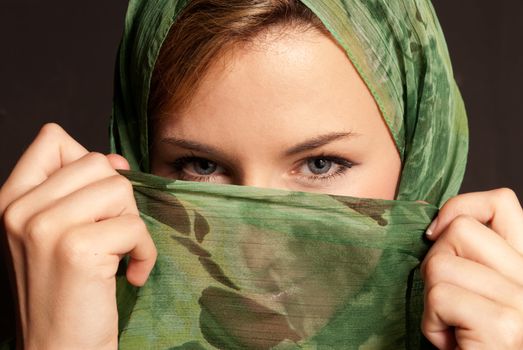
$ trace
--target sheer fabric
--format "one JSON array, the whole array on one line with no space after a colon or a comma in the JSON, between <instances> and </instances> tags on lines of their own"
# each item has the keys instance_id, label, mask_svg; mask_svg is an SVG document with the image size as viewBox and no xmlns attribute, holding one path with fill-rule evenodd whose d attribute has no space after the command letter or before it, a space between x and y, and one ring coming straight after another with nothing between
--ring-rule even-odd
<instances>
[{"instance_id":1,"label":"sheer fabric","mask_svg":"<svg viewBox=\"0 0 523 350\"><path fill-rule=\"evenodd\" d=\"M138 173L126 173L134 184L138 203L159 250L159 259L148 285L137 291L120 280L121 344L122 348L241 349L333 348L337 349L420 348L426 345L419 329L422 307L422 285L417 268L428 247L421 237L439 206L458 191L465 167L468 141L467 121L462 99L454 81L445 41L431 3L426 0L303 0L343 47L374 97L391 132L401 156L403 167L397 201L383 201L172 181ZM130 1L125 31L118 58L115 100L112 121L112 148L131 161L133 171L149 172L147 120L148 87L155 61L163 41L187 1L160 0ZM420 204L418 199L432 204Z\"/></svg>"},{"instance_id":2,"label":"sheer fabric","mask_svg":"<svg viewBox=\"0 0 523 350\"><path fill-rule=\"evenodd\" d=\"M440 206L458 191L464 172L468 146L468 134L465 108L454 79L443 34L429 0L302 0L321 20L342 46L374 97L400 151L403 167L397 200L389 201L168 180L149 174L149 147L147 125L147 103L151 76L162 42L188 0L130 0L116 66L114 103L111 121L111 147L130 161L132 172L121 172L132 181L138 206L158 249L158 261L147 284L141 288L130 287L123 275L126 265L123 259L117 278L117 296L119 312L120 349L418 349L430 346L421 335L419 324L423 307L423 285L419 275L419 264L429 247L422 234Z\"/></svg>"}]
</instances>

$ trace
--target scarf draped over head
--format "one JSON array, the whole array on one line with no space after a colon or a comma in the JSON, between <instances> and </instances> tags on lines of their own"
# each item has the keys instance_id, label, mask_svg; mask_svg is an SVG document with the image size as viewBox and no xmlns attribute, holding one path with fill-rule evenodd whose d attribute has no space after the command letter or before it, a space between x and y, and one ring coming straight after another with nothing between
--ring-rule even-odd
<instances>
[{"instance_id":1,"label":"scarf draped over head","mask_svg":"<svg viewBox=\"0 0 523 350\"><path fill-rule=\"evenodd\" d=\"M430 0L320 0L302 0L319 18L344 49L372 94L389 128L401 156L403 167L397 200L421 200L439 206L458 192L464 173L468 147L468 133L466 116L463 102L455 82L444 37ZM115 97L111 124L112 150L125 156L130 161L132 170L149 171L149 148L147 126L147 107L150 80L160 48L178 14L189 0L131 0L125 23L125 30L118 57L115 78Z\"/></svg>"},{"instance_id":2,"label":"scarf draped over head","mask_svg":"<svg viewBox=\"0 0 523 350\"><path fill-rule=\"evenodd\" d=\"M182 0L130 0L116 66L114 106L111 122L111 150L126 156L133 171L123 173L133 184L138 207L158 250L157 262L146 285L140 288L129 286L124 276L125 258L117 276L117 299L119 315L119 341L121 349L420 349L427 346L420 332L420 322L423 305L423 285L419 275L419 264L429 247L422 234L441 205L458 191L465 168L468 140L465 109L454 79L443 35L430 0L302 0L320 19L344 49L372 94L394 139L402 160L402 171L397 200L389 201L245 187L175 181L150 175L147 115L150 80L160 48L170 29L187 2Z\"/></svg>"}]
</instances>

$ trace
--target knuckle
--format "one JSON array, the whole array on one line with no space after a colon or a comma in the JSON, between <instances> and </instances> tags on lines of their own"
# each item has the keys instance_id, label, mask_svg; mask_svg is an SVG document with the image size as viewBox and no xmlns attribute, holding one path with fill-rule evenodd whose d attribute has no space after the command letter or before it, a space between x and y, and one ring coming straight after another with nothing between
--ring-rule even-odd
<instances>
[{"instance_id":1,"label":"knuckle","mask_svg":"<svg viewBox=\"0 0 523 350\"><path fill-rule=\"evenodd\" d=\"M156 246L153 244L152 243L151 258L153 260L153 264L154 264L154 260L155 262L158 256L158 252Z\"/></svg>"},{"instance_id":2,"label":"knuckle","mask_svg":"<svg viewBox=\"0 0 523 350\"><path fill-rule=\"evenodd\" d=\"M460 207L462 202L467 194L459 194L448 199L441 208L440 211L440 215L451 215L456 212L457 212Z\"/></svg>"},{"instance_id":3,"label":"knuckle","mask_svg":"<svg viewBox=\"0 0 523 350\"><path fill-rule=\"evenodd\" d=\"M136 215L127 215L126 228L131 230L136 233L137 240L146 246L151 258L156 260L157 254L157 250L148 230L147 226L144 221L140 216Z\"/></svg>"},{"instance_id":4,"label":"knuckle","mask_svg":"<svg viewBox=\"0 0 523 350\"><path fill-rule=\"evenodd\" d=\"M156 260L158 256L158 252L156 246L153 241L152 239L147 240L150 242L151 249L151 253L150 251L152 261L156 261ZM150 236L149 237L150 239Z\"/></svg>"},{"instance_id":5,"label":"knuckle","mask_svg":"<svg viewBox=\"0 0 523 350\"><path fill-rule=\"evenodd\" d=\"M461 195L456 195L454 196L449 198L444 204L441 209L443 210L444 209L447 207L453 207L455 204L460 202L461 200Z\"/></svg>"},{"instance_id":6,"label":"knuckle","mask_svg":"<svg viewBox=\"0 0 523 350\"><path fill-rule=\"evenodd\" d=\"M505 188L502 188L496 189L492 191L495 197L499 202L506 203L518 203L519 205L519 201L516 194L512 189L504 187Z\"/></svg>"},{"instance_id":7,"label":"knuckle","mask_svg":"<svg viewBox=\"0 0 523 350\"><path fill-rule=\"evenodd\" d=\"M3 186L0 186L0 217L1 217L9 205L9 201L6 194L4 193L6 192L5 185L1 185Z\"/></svg>"},{"instance_id":8,"label":"knuckle","mask_svg":"<svg viewBox=\"0 0 523 350\"><path fill-rule=\"evenodd\" d=\"M89 152L85 157L96 166L103 167L110 167L110 163L105 155L99 152Z\"/></svg>"},{"instance_id":9,"label":"knuckle","mask_svg":"<svg viewBox=\"0 0 523 350\"><path fill-rule=\"evenodd\" d=\"M429 288L426 294L426 307L431 310L437 309L439 305L442 305L448 298L448 286L446 283L438 282L433 285L433 286Z\"/></svg>"},{"instance_id":10,"label":"knuckle","mask_svg":"<svg viewBox=\"0 0 523 350\"><path fill-rule=\"evenodd\" d=\"M456 236L460 237L464 235L466 235L467 231L475 221L475 219L470 216L466 215L458 215L449 225L447 231L454 236Z\"/></svg>"},{"instance_id":11,"label":"knuckle","mask_svg":"<svg viewBox=\"0 0 523 350\"><path fill-rule=\"evenodd\" d=\"M22 229L23 223L23 210L19 206L18 201L15 201L8 206L5 211L3 217L4 225L6 232L9 236L21 236L22 232L21 227Z\"/></svg>"},{"instance_id":12,"label":"knuckle","mask_svg":"<svg viewBox=\"0 0 523 350\"><path fill-rule=\"evenodd\" d=\"M132 194L132 185L130 181L123 176L121 175L115 175L110 177L110 183L112 187L113 188L121 193L125 195Z\"/></svg>"},{"instance_id":13,"label":"knuckle","mask_svg":"<svg viewBox=\"0 0 523 350\"><path fill-rule=\"evenodd\" d=\"M140 216L136 215L128 215L129 219L128 217L129 223L127 224L126 222L126 228L130 228L132 231L137 233L137 237L140 237L140 240L145 242L150 243L151 246L155 246L149 232L146 224Z\"/></svg>"},{"instance_id":14,"label":"knuckle","mask_svg":"<svg viewBox=\"0 0 523 350\"><path fill-rule=\"evenodd\" d=\"M47 138L48 137L55 137L58 135L65 134L65 130L59 125L56 123L50 122L52 123L47 123L43 125L39 132L38 136Z\"/></svg>"},{"instance_id":15,"label":"knuckle","mask_svg":"<svg viewBox=\"0 0 523 350\"><path fill-rule=\"evenodd\" d=\"M46 215L42 214L37 214L28 220L24 230L25 232L24 236L24 240L27 244L37 246L41 245L43 239L49 236L49 232L51 225Z\"/></svg>"},{"instance_id":16,"label":"knuckle","mask_svg":"<svg viewBox=\"0 0 523 350\"><path fill-rule=\"evenodd\" d=\"M439 280L442 280L445 275L448 262L448 256L441 254L435 254L427 259L424 266L424 274L427 284L433 284Z\"/></svg>"},{"instance_id":17,"label":"knuckle","mask_svg":"<svg viewBox=\"0 0 523 350\"><path fill-rule=\"evenodd\" d=\"M59 125L55 123L45 123L41 128L35 140L38 140L44 144L50 143L54 143L58 140L68 136L65 130Z\"/></svg>"},{"instance_id":18,"label":"knuckle","mask_svg":"<svg viewBox=\"0 0 523 350\"><path fill-rule=\"evenodd\" d=\"M496 324L497 324L500 337L505 342L506 348L514 349L519 348L523 345L523 318L521 314L517 311L513 309L507 308L503 308L498 316Z\"/></svg>"},{"instance_id":19,"label":"knuckle","mask_svg":"<svg viewBox=\"0 0 523 350\"><path fill-rule=\"evenodd\" d=\"M125 225L126 229L130 230L130 231L139 233L140 234L146 232L147 232L147 228L143 220L137 215L126 215L126 220Z\"/></svg>"}]
</instances>

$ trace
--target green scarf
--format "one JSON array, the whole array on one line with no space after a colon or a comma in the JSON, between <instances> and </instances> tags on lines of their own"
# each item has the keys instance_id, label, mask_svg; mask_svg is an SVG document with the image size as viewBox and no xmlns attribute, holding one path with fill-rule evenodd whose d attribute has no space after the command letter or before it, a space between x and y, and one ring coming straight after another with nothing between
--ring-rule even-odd
<instances>
[{"instance_id":1,"label":"green scarf","mask_svg":"<svg viewBox=\"0 0 523 350\"><path fill-rule=\"evenodd\" d=\"M136 172L123 172L133 183L138 206L158 249L158 260L145 287L134 288L126 282L124 265L118 277L118 300L121 349L400 349L419 349L427 347L419 329L423 300L423 286L417 268L429 245L422 239L424 230L437 211L437 207L412 201L387 201L236 186L174 181Z\"/></svg>"},{"instance_id":2,"label":"green scarf","mask_svg":"<svg viewBox=\"0 0 523 350\"><path fill-rule=\"evenodd\" d=\"M119 278L120 344L122 349L286 349L295 348L318 349L420 349L428 346L419 329L423 303L423 285L417 268L430 245L423 240L423 232L444 202L457 193L464 173L468 144L468 131L464 106L454 79L444 37L429 0L303 0L344 48L377 102L400 152L403 168L397 201L372 200L326 195L174 181L134 172L125 173L133 183L139 208L157 245L159 257L148 283L141 289L131 288L123 278ZM150 78L161 46L171 26L187 1L165 0L131 0L117 63L115 100L111 126L112 148L130 161L132 170L149 172L147 106ZM433 205L421 204L416 200L423 200Z\"/></svg>"},{"instance_id":3,"label":"green scarf","mask_svg":"<svg viewBox=\"0 0 523 350\"><path fill-rule=\"evenodd\" d=\"M111 150L126 156L133 171L121 172L132 181L138 206L158 249L158 260L146 285L141 288L131 287L124 278L125 259L117 276L117 296L119 313L120 347L126 349L419 349L430 347L419 331L423 304L423 287L418 267L429 246L422 235L441 205L458 191L465 168L468 145L467 121L463 103L454 79L445 41L430 0L301 0L318 16L344 49L374 97L400 151L403 167L397 200L389 201L245 187L175 181L150 175L147 133L147 105L151 75L162 43L187 0L130 0L116 66L114 106L111 122Z\"/></svg>"}]
</instances>

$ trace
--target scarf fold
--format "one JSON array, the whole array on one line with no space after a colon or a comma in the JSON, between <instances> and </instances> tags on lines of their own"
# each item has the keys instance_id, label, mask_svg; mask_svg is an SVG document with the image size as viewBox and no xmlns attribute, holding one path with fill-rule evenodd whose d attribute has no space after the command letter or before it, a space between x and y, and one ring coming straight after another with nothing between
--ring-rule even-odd
<instances>
[{"instance_id":1,"label":"scarf fold","mask_svg":"<svg viewBox=\"0 0 523 350\"><path fill-rule=\"evenodd\" d=\"M135 289L125 281L125 264L118 277L118 301L120 320L120 348L125 349L302 349L417 349L424 348L425 342L419 329L423 290L417 267L430 245L423 238L423 232L437 212L437 207L419 202L375 200L341 196L167 180L163 178L136 172L122 172L133 184L138 207L158 248L158 260L146 285Z\"/></svg>"}]
</instances>

